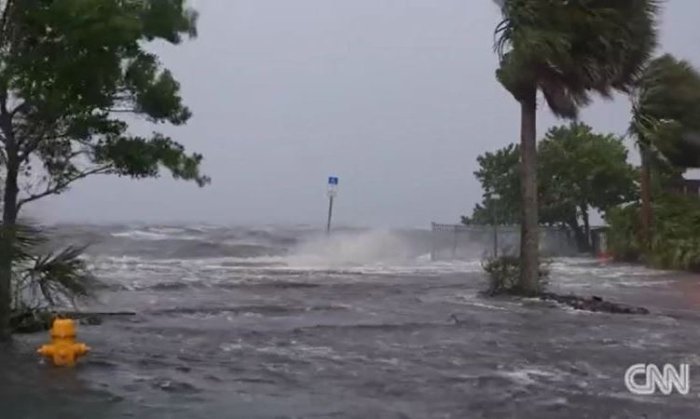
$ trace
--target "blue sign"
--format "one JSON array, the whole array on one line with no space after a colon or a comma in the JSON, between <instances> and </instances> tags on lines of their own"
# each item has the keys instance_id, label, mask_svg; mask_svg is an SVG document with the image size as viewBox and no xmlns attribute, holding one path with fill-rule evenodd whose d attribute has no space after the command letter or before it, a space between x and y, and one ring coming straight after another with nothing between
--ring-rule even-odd
<instances>
[{"instance_id":1,"label":"blue sign","mask_svg":"<svg viewBox=\"0 0 700 419\"><path fill-rule=\"evenodd\" d=\"M328 184L333 186L337 186L339 183L339 178L337 177L329 177L328 180Z\"/></svg>"}]
</instances>

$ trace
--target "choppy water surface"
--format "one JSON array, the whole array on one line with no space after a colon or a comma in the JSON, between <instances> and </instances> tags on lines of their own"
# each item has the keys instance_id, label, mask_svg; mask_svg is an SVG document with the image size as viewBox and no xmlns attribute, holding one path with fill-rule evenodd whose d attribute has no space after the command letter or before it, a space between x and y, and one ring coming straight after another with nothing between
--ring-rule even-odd
<instances>
[{"instance_id":1,"label":"choppy water surface","mask_svg":"<svg viewBox=\"0 0 700 419\"><path fill-rule=\"evenodd\" d=\"M700 282L696 277L573 258L553 260L551 281L553 289L647 306L653 313L647 317L584 313L540 302L485 299L477 294L485 285L480 269L481 245L474 243L474 259L458 262L430 262L430 236L424 232L341 231L328 240L305 228L244 229L209 227L106 227L70 226L55 231L63 242L91 242L90 263L105 286L86 308L102 311L135 311L137 316L109 318L102 326L81 327L79 337L94 348L75 370L57 370L40 363L33 351L46 335L22 336L10 351L0 353L0 418L326 418L473 418L520 417L525 418L700 417L700 368ZM624 387L623 374L632 363L691 363L691 395L633 397Z\"/></svg>"}]
</instances>

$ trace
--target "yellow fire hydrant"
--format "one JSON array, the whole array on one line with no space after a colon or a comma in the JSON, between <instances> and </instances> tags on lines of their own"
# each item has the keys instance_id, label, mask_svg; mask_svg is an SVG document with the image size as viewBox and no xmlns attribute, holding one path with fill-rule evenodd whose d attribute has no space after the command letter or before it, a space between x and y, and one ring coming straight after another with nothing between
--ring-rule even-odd
<instances>
[{"instance_id":1,"label":"yellow fire hydrant","mask_svg":"<svg viewBox=\"0 0 700 419\"><path fill-rule=\"evenodd\" d=\"M38 353L46 357L52 361L55 366L66 367L70 367L74 366L78 358L84 355L91 349L83 343L76 342L76 327L74 321L69 319L55 319L50 332L51 339L51 343L42 346L38 349Z\"/></svg>"}]
</instances>

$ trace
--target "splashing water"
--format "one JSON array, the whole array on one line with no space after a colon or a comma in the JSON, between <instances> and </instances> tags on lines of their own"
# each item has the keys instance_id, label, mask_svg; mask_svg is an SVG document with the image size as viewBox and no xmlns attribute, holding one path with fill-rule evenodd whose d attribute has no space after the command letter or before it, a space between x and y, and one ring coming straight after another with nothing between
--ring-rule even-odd
<instances>
[{"instance_id":1,"label":"splashing water","mask_svg":"<svg viewBox=\"0 0 700 419\"><path fill-rule=\"evenodd\" d=\"M420 256L425 254L420 245L409 241L395 232L379 230L374 231L354 232L342 232L327 236L315 237L302 243L290 252L288 263L292 266L346 267L403 263L415 261Z\"/></svg>"}]
</instances>

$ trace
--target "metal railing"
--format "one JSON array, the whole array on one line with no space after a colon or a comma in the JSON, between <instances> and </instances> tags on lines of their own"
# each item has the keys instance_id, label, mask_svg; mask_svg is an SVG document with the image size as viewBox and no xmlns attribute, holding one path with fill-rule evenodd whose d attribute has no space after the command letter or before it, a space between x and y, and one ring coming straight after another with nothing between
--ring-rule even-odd
<instances>
[{"instance_id":1,"label":"metal railing","mask_svg":"<svg viewBox=\"0 0 700 419\"><path fill-rule=\"evenodd\" d=\"M476 258L493 257L504 254L518 254L520 235L520 226L510 225L472 225L432 223L431 246L431 257L432 261L443 260L472 260ZM577 253L575 240L566 228L558 227L542 227L540 229L540 252L546 256L555 256L572 255Z\"/></svg>"}]
</instances>

